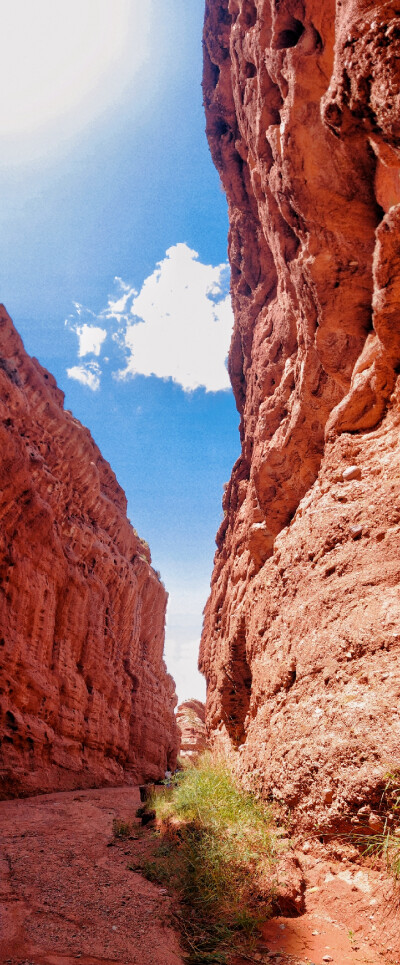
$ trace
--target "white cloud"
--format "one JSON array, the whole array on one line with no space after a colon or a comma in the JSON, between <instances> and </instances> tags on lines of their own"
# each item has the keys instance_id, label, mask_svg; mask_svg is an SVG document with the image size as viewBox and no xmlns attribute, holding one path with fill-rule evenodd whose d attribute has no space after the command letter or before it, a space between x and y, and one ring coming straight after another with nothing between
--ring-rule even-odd
<instances>
[{"instance_id":1,"label":"white cloud","mask_svg":"<svg viewBox=\"0 0 400 965\"><path fill-rule=\"evenodd\" d=\"M106 319L114 319L120 322L126 319L126 311L128 310L129 300L137 296L138 292L135 288L128 285L119 277L117 276L114 280L119 289L119 293L117 297L110 296L105 314Z\"/></svg>"},{"instance_id":2,"label":"white cloud","mask_svg":"<svg viewBox=\"0 0 400 965\"><path fill-rule=\"evenodd\" d=\"M96 362L88 362L81 365L71 367L67 369L67 373L68 377L77 381L94 391L98 390L100 386L100 376L101 372L100 367Z\"/></svg>"},{"instance_id":3,"label":"white cloud","mask_svg":"<svg viewBox=\"0 0 400 965\"><path fill-rule=\"evenodd\" d=\"M227 291L227 264L215 266L201 264L197 253L182 242L168 249L165 257L143 284L141 291L133 297L130 310L133 317L127 324L123 340L129 355L126 368L119 372L119 377L138 374L174 380L187 392L203 386L208 391L217 391L229 388L229 379L225 363L232 329L233 319L230 297Z\"/></svg>"},{"instance_id":4,"label":"white cloud","mask_svg":"<svg viewBox=\"0 0 400 965\"><path fill-rule=\"evenodd\" d=\"M79 340L79 349L78 351L79 357L83 357L89 354L93 354L98 357L100 354L101 347L107 336L107 330L96 326L91 326L85 323L81 326L77 326L75 330Z\"/></svg>"},{"instance_id":5,"label":"white cloud","mask_svg":"<svg viewBox=\"0 0 400 965\"><path fill-rule=\"evenodd\" d=\"M167 249L165 257L145 280L139 292L120 278L115 278L116 292L110 296L106 307L96 315L78 303L74 305L75 313L66 323L77 334L79 341L79 357L89 354L99 357L108 333L110 337L107 347L108 357L113 346L114 375L119 381L136 375L155 376L164 380L170 379L189 392L201 387L214 392L229 389L230 385L226 364L233 323L233 316L229 291L229 270L227 262L216 266L202 264L197 253L182 242ZM79 380L89 385L87 368L77 366L67 372L86 372ZM115 359L119 349L123 353L125 364L122 368ZM99 383L100 367L95 377ZM82 321L86 314L90 323Z\"/></svg>"}]
</instances>

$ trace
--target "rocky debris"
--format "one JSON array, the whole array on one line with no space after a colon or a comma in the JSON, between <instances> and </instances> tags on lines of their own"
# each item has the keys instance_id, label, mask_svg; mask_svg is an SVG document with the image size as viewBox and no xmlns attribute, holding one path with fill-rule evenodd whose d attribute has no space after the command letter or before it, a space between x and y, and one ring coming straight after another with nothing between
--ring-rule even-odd
<instances>
[{"instance_id":1,"label":"rocky debris","mask_svg":"<svg viewBox=\"0 0 400 965\"><path fill-rule=\"evenodd\" d=\"M280 954L282 965L319 963L330 960L339 965L375 965L379 962L395 965L400 961L400 945L396 896L392 886L377 868L343 867L343 863L332 859L328 860L320 844L318 856L302 858L302 866L305 877L304 912L298 917L287 915L279 918L273 918L262 926L261 931L271 959Z\"/></svg>"},{"instance_id":2,"label":"rocky debris","mask_svg":"<svg viewBox=\"0 0 400 965\"><path fill-rule=\"evenodd\" d=\"M214 743L221 741L231 751L242 780L290 808L295 826L349 835L362 825L357 813L366 802L380 818L388 771L400 773L400 718L400 556L400 382L399 270L400 256L400 156L399 152L400 18L396 4L371 0L280 0L207 0L204 34L204 98L210 147L227 195L230 221L229 246L235 323L228 365L241 420L242 450L223 498L224 519L219 531L210 599L206 608L199 664L207 679L207 729Z\"/></svg>"},{"instance_id":3,"label":"rocky debris","mask_svg":"<svg viewBox=\"0 0 400 965\"><path fill-rule=\"evenodd\" d=\"M63 406L63 395L52 376L28 355L5 310L0 311L0 656L1 670L0 715L0 796L162 778L167 766L175 766L178 738L174 712L176 701L173 679L167 674L163 658L164 628L167 594L151 565L150 551L127 520L125 495L88 432Z\"/></svg>"},{"instance_id":4,"label":"rocky debris","mask_svg":"<svg viewBox=\"0 0 400 965\"><path fill-rule=\"evenodd\" d=\"M180 749L179 754L182 759L190 759L194 760L207 748L207 742L205 722L205 705L200 701L196 699L191 699L184 702L178 706L176 718L181 737Z\"/></svg>"}]
</instances>

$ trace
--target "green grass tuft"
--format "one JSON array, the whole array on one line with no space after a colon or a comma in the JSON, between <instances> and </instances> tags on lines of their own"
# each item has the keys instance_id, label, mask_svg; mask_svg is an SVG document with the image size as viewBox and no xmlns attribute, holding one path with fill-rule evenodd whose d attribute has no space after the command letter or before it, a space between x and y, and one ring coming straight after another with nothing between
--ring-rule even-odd
<instances>
[{"instance_id":1,"label":"green grass tuft","mask_svg":"<svg viewBox=\"0 0 400 965\"><path fill-rule=\"evenodd\" d=\"M276 850L275 827L271 809L237 786L226 763L205 754L196 766L190 766L180 773L174 787L166 788L151 801L161 828L161 844L143 872L153 881L165 882L169 877L184 909L180 924L189 952L188 962L192 965L208 962L225 962L227 953L245 936L247 941L254 935L260 922L269 916L271 901L271 872Z\"/></svg>"},{"instance_id":2,"label":"green grass tuft","mask_svg":"<svg viewBox=\"0 0 400 965\"><path fill-rule=\"evenodd\" d=\"M400 827L398 821L400 814L400 769L392 768L385 775L386 782L382 797L382 804L386 805L386 810L390 811L390 815L393 822L393 816L398 819L389 827L389 820L385 819L385 825L382 832L372 835L368 835L365 839L364 855L380 857L385 861L387 869L394 879L396 885L400 885Z\"/></svg>"},{"instance_id":3,"label":"green grass tuft","mask_svg":"<svg viewBox=\"0 0 400 965\"><path fill-rule=\"evenodd\" d=\"M368 836L366 846L364 850L364 855L376 856L384 859L388 871L392 876L397 884L400 884L400 837L386 829L381 833Z\"/></svg>"},{"instance_id":4,"label":"green grass tuft","mask_svg":"<svg viewBox=\"0 0 400 965\"><path fill-rule=\"evenodd\" d=\"M132 824L121 819L114 818L112 824L112 832L114 837L119 839L127 837L131 834L132 830Z\"/></svg>"}]
</instances>

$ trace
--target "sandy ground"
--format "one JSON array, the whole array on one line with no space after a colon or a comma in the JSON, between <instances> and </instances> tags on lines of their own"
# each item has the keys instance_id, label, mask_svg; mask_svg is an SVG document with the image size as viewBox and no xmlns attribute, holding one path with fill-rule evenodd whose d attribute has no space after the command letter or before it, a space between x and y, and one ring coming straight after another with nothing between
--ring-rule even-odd
<instances>
[{"instance_id":1,"label":"sandy ground","mask_svg":"<svg viewBox=\"0 0 400 965\"><path fill-rule=\"evenodd\" d=\"M132 819L140 803L138 788L118 788L54 794L0 803L1 850L0 855L0 962L11 965L99 965L182 965L178 937L169 923L170 899L163 889L126 868L141 847L141 840L127 840L124 846L110 847L113 817Z\"/></svg>"}]
</instances>

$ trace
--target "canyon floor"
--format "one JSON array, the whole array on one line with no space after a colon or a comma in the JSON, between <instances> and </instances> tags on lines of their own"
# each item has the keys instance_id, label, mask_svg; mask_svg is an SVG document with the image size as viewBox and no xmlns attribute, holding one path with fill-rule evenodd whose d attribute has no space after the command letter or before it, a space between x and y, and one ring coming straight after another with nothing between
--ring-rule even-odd
<instances>
[{"instance_id":1,"label":"canyon floor","mask_svg":"<svg viewBox=\"0 0 400 965\"><path fill-rule=\"evenodd\" d=\"M78 961L85 965L182 965L178 938L170 924L171 901L165 891L127 868L142 846L141 840L125 840L113 846L112 823L114 818L133 819L140 802L138 787L121 787L97 790L68 792L2 802L0 808L2 835L0 858L0 962L15 965L70 965Z\"/></svg>"},{"instance_id":2,"label":"canyon floor","mask_svg":"<svg viewBox=\"0 0 400 965\"><path fill-rule=\"evenodd\" d=\"M4 965L130 965L182 965L184 957L173 922L173 900L165 889L146 880L128 865L137 866L152 846L152 832L136 830L126 839L114 840L111 827L114 817L134 822L140 794L136 786L51 794L0 803L1 846L0 857L0 962ZM389 880L378 870L345 869L343 863L305 855L306 877L306 914L296 919L276 918L264 925L262 943L239 963L262 962L278 965L321 965L328 960L341 965L390 965L399 962L395 924L395 896Z\"/></svg>"}]
</instances>

